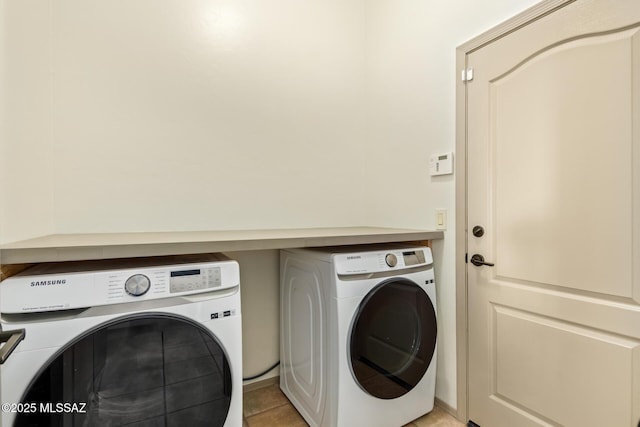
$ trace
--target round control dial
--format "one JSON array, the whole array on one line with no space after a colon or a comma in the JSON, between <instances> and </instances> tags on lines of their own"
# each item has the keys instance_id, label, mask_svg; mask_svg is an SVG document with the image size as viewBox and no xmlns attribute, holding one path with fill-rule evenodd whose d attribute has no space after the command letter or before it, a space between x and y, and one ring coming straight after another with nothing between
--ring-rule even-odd
<instances>
[{"instance_id":1,"label":"round control dial","mask_svg":"<svg viewBox=\"0 0 640 427\"><path fill-rule=\"evenodd\" d=\"M391 267L395 267L397 264L397 257L393 254L387 254L385 257L385 261L388 266Z\"/></svg>"},{"instance_id":2,"label":"round control dial","mask_svg":"<svg viewBox=\"0 0 640 427\"><path fill-rule=\"evenodd\" d=\"M145 294L149 290L151 285L150 280L148 277L142 274L135 274L127 279L125 283L125 290L129 295L134 296L140 296Z\"/></svg>"}]
</instances>

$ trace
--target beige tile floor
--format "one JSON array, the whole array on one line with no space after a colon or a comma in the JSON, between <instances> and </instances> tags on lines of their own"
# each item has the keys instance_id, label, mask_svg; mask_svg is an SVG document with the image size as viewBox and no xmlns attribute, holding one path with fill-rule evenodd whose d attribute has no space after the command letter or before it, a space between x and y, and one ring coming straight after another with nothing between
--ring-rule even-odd
<instances>
[{"instance_id":1,"label":"beige tile floor","mask_svg":"<svg viewBox=\"0 0 640 427\"><path fill-rule=\"evenodd\" d=\"M259 388L244 392L243 414L244 418L244 427L307 427L308 425L280 390L278 384L271 383ZM440 408L436 406L432 412L408 424L403 427L424 427L428 426L439 427L464 427L465 425Z\"/></svg>"}]
</instances>

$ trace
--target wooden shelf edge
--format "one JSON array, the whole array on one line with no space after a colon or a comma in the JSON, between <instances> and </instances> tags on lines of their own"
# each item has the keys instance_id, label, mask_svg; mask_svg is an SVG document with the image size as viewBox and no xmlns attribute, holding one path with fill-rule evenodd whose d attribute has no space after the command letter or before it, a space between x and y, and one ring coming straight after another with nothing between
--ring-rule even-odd
<instances>
[{"instance_id":1,"label":"wooden shelf edge","mask_svg":"<svg viewBox=\"0 0 640 427\"><path fill-rule=\"evenodd\" d=\"M143 233L92 235L67 235L49 236L0 246L0 265L121 258L191 254L199 253L262 250L292 248L351 245L402 242L425 242L444 238L444 233L440 231L401 229L377 227L347 227L343 228L223 231L176 233ZM179 241L182 237L186 241Z\"/></svg>"}]
</instances>

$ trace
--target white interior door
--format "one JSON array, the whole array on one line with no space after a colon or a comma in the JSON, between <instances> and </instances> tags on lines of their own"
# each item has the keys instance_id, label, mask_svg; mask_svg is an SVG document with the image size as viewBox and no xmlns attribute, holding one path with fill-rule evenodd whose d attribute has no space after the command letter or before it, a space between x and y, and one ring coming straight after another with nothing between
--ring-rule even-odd
<instances>
[{"instance_id":1,"label":"white interior door","mask_svg":"<svg viewBox=\"0 0 640 427\"><path fill-rule=\"evenodd\" d=\"M640 419L640 2L636 0L577 0L467 55L467 65L473 69L473 80L467 82L467 236L468 258L477 253L495 266L467 265L468 283L469 419L481 426L637 426ZM481 225L485 233L477 238L471 231Z\"/></svg>"}]
</instances>

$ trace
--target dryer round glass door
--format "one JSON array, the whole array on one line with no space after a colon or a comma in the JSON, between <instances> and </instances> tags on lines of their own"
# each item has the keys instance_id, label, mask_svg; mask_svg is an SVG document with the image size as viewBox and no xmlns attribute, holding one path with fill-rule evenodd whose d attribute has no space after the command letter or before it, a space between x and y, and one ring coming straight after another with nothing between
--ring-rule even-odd
<instances>
[{"instance_id":1,"label":"dryer round glass door","mask_svg":"<svg viewBox=\"0 0 640 427\"><path fill-rule=\"evenodd\" d=\"M33 413L19 413L14 426L104 425L187 426L223 426L230 406L231 398L231 372L227 358L220 344L209 331L185 318L160 314L130 316L113 321L87 333L55 355L31 383L22 400L25 403L36 403L38 410Z\"/></svg>"},{"instance_id":2,"label":"dryer round glass door","mask_svg":"<svg viewBox=\"0 0 640 427\"><path fill-rule=\"evenodd\" d=\"M384 399L394 399L407 393L417 385L424 375L432 360L436 344L437 328L434 306L425 291L414 282L404 279L391 279L378 285L365 296L355 316L350 336L350 360L353 376L361 388L373 396Z\"/></svg>"}]
</instances>

